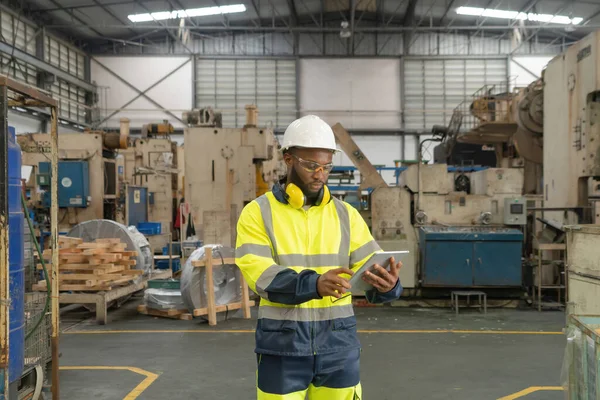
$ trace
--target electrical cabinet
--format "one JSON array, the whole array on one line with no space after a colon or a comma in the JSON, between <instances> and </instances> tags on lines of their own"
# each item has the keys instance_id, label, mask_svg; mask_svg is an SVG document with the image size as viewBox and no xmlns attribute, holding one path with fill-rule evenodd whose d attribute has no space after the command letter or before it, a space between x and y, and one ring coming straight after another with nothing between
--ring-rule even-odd
<instances>
[{"instance_id":1,"label":"electrical cabinet","mask_svg":"<svg viewBox=\"0 0 600 400\"><path fill-rule=\"evenodd\" d=\"M516 229L473 227L449 227L427 226L419 229L420 252L422 281L423 287L519 287L522 283L522 270L521 257L523 236L522 232Z\"/></svg>"},{"instance_id":2,"label":"electrical cabinet","mask_svg":"<svg viewBox=\"0 0 600 400\"><path fill-rule=\"evenodd\" d=\"M504 198L504 225L527 225L527 206L526 199L522 197L518 198Z\"/></svg>"},{"instance_id":3,"label":"electrical cabinet","mask_svg":"<svg viewBox=\"0 0 600 400\"><path fill-rule=\"evenodd\" d=\"M87 161L59 161L58 168L58 200L60 208L66 208L70 207L79 208L87 208L88 204L89 190L89 167ZM49 208L51 204L50 188L51 184L51 168L49 162L40 162L38 170L38 183L45 192L42 198L42 205Z\"/></svg>"},{"instance_id":4,"label":"electrical cabinet","mask_svg":"<svg viewBox=\"0 0 600 400\"><path fill-rule=\"evenodd\" d=\"M140 223L148 221L148 189L144 187L134 186L127 186L127 199L126 203L127 221L127 226L136 226Z\"/></svg>"}]
</instances>

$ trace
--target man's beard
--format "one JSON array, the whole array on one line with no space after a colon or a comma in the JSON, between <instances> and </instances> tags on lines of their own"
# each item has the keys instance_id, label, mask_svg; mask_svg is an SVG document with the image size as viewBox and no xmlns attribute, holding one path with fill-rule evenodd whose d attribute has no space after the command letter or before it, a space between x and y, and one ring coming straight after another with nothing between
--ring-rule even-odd
<instances>
[{"instance_id":1,"label":"man's beard","mask_svg":"<svg viewBox=\"0 0 600 400\"><path fill-rule=\"evenodd\" d=\"M300 177L296 171L295 166L292 166L290 178L290 183L293 183L301 189L307 200L307 204L311 205L314 204L319 195L319 191L313 191L302 181Z\"/></svg>"}]
</instances>

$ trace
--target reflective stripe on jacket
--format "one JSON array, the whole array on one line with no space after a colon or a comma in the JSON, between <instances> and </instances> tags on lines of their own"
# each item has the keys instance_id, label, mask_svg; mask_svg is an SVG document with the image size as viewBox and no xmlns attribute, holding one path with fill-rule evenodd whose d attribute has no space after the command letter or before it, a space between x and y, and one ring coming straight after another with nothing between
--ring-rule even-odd
<instances>
[{"instance_id":1,"label":"reflective stripe on jacket","mask_svg":"<svg viewBox=\"0 0 600 400\"><path fill-rule=\"evenodd\" d=\"M318 276L333 268L348 267L357 271L372 254L381 250L358 211L346 203L335 198L327 204L298 210L277 201L272 193L268 192L245 206L237 225L236 262L250 288L261 297L256 334L256 353L303 356L336 352L360 347L356 332L356 323L350 294L340 299L329 296L322 298L318 295L316 283ZM368 301L375 303L392 301L400 296L402 288L399 282L392 291L382 294L374 289L366 293Z\"/></svg>"}]
</instances>

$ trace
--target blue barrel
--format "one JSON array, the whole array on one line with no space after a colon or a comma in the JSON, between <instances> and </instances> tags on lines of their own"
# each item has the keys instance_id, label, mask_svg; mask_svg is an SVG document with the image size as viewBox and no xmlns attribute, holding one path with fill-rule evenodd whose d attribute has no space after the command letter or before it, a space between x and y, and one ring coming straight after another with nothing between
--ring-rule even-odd
<instances>
[{"instance_id":1,"label":"blue barrel","mask_svg":"<svg viewBox=\"0 0 600 400\"><path fill-rule=\"evenodd\" d=\"M9 126L8 165L8 180L9 184L8 195L9 219L9 288L10 292L9 351L9 382L13 382L21 377L24 367L24 256L24 216L21 203L21 150L16 141L16 133L15 128Z\"/></svg>"}]
</instances>

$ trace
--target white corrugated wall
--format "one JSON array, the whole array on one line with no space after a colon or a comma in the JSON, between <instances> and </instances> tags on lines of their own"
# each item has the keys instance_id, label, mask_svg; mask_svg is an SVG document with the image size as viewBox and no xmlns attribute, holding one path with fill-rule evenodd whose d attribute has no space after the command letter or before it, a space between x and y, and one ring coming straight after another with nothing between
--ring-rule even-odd
<instances>
[{"instance_id":1,"label":"white corrugated wall","mask_svg":"<svg viewBox=\"0 0 600 400\"><path fill-rule=\"evenodd\" d=\"M456 106L483 86L487 84L506 84L508 75L506 58L489 59L485 58L454 58L440 59L411 57L405 60L404 65L405 70L404 79L405 109L405 130L430 130L434 124L448 125L453 111Z\"/></svg>"},{"instance_id":2,"label":"white corrugated wall","mask_svg":"<svg viewBox=\"0 0 600 400\"><path fill-rule=\"evenodd\" d=\"M223 112L223 127L239 127L245 124L245 104L256 104L259 110L258 124L265 125L271 124L276 128L283 128L296 117L296 60L279 59L238 59L234 60L222 59L206 59L198 58L196 62L196 108L210 106Z\"/></svg>"}]
</instances>

